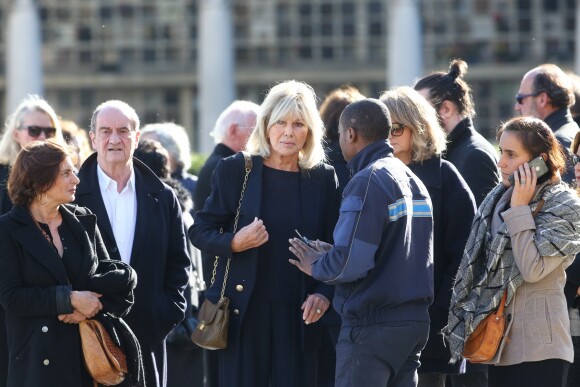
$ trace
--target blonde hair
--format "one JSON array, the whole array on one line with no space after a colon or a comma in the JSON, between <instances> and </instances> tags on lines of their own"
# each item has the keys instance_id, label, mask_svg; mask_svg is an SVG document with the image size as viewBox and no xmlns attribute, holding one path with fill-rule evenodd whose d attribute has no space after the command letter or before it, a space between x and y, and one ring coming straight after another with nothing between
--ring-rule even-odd
<instances>
[{"instance_id":1,"label":"blonde hair","mask_svg":"<svg viewBox=\"0 0 580 387\"><path fill-rule=\"evenodd\" d=\"M298 164L300 168L309 169L323 162L325 157L322 141L324 135L323 124L317 109L315 92L312 87L302 81L289 80L278 84L271 88L260 108L256 123L256 127L249 138L245 148L252 154L268 158L271 150L268 138L268 130L276 121L290 117L303 119L308 128L308 135L303 148L299 153Z\"/></svg>"},{"instance_id":2,"label":"blonde hair","mask_svg":"<svg viewBox=\"0 0 580 387\"><path fill-rule=\"evenodd\" d=\"M439 123L435 109L431 106L427 100L411 87L403 86L394 88L381 94L380 99L388 108L391 115L392 122L401 124L412 132L412 160L415 162L420 162L442 154L446 148L446 135Z\"/></svg>"},{"instance_id":3,"label":"blonde hair","mask_svg":"<svg viewBox=\"0 0 580 387\"><path fill-rule=\"evenodd\" d=\"M38 111L46 114L50 119L54 128L56 128L56 133L55 140L64 145L64 140L62 134L60 121L53 108L48 103L48 102L37 95L29 95L20 103L12 114L6 119L4 132L0 141L0 164L5 164L10 165L15 161L17 156L21 149L21 145L13 138L14 130L17 130L22 125L24 118L29 112Z\"/></svg>"}]
</instances>

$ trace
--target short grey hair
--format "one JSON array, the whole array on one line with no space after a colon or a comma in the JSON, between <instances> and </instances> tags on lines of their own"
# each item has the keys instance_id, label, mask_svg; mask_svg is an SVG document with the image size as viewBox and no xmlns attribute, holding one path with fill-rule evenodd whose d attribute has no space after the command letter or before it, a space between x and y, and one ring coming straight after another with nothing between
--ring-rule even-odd
<instances>
[{"instance_id":1,"label":"short grey hair","mask_svg":"<svg viewBox=\"0 0 580 387\"><path fill-rule=\"evenodd\" d=\"M311 86L303 82L289 80L278 84L272 87L261 106L256 123L256 127L250 136L246 145L247 150L252 154L268 158L270 154L270 145L268 139L268 130L276 121L291 117L298 117L306 122L309 132L304 147L300 152L298 164L301 168L310 169L326 160L323 146L324 126L317 109L315 92Z\"/></svg>"},{"instance_id":2,"label":"short grey hair","mask_svg":"<svg viewBox=\"0 0 580 387\"><path fill-rule=\"evenodd\" d=\"M189 169L191 162L191 154L190 141L187 133L184 127L171 122L164 122L162 123L154 123L145 125L141 131L141 136L145 136L148 134L153 134L156 140L160 142L162 146L166 149L177 165L178 169Z\"/></svg>"},{"instance_id":3,"label":"short grey hair","mask_svg":"<svg viewBox=\"0 0 580 387\"><path fill-rule=\"evenodd\" d=\"M134 131L140 131L140 121L135 109L125 102L118 100L109 100L100 104L93 112L90 122L90 131L95 132L96 128L96 122L99 112L105 108L113 108L117 109L121 111L129 117L132 128L130 128Z\"/></svg>"},{"instance_id":4,"label":"short grey hair","mask_svg":"<svg viewBox=\"0 0 580 387\"><path fill-rule=\"evenodd\" d=\"M222 143L230 125L234 123L243 126L248 127L252 126L259 112L260 106L250 101L240 100L236 100L231 104L220 114L210 135L213 137L216 144Z\"/></svg>"}]
</instances>

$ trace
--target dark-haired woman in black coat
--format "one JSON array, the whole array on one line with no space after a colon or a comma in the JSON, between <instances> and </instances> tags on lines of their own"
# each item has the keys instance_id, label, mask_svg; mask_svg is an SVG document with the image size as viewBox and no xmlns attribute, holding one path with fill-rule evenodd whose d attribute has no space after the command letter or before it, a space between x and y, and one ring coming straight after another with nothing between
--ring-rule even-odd
<instances>
[{"instance_id":1,"label":"dark-haired woman in black coat","mask_svg":"<svg viewBox=\"0 0 580 387\"><path fill-rule=\"evenodd\" d=\"M8 386L21 387L46 385L71 387L92 386L92 380L84 367L78 324L85 319L108 313L114 318L121 317L129 311L133 301L132 291L136 284L136 274L127 264L109 261L96 224L96 217L87 210L67 203L73 200L78 181L75 168L67 149L53 142L34 142L22 150L14 163L8 182L8 189L14 208L0 219L0 301L5 310L9 353Z\"/></svg>"}]
</instances>

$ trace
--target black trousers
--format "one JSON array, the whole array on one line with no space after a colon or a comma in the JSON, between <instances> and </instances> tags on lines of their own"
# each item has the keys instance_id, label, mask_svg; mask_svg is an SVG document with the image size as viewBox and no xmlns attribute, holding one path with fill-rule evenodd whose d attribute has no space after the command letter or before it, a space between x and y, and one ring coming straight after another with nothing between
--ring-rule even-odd
<instances>
[{"instance_id":1,"label":"black trousers","mask_svg":"<svg viewBox=\"0 0 580 387\"><path fill-rule=\"evenodd\" d=\"M488 387L512 387L516 386L537 387L566 387L568 370L570 363L560 359L550 359L546 360L533 362L526 362L514 365L506 366L490 366L488 370Z\"/></svg>"}]
</instances>

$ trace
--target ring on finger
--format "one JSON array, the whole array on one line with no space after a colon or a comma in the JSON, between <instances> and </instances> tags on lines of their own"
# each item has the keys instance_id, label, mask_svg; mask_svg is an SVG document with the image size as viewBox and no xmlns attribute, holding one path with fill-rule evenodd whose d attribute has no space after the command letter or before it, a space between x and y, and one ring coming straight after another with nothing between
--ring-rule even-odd
<instances>
[{"instance_id":1,"label":"ring on finger","mask_svg":"<svg viewBox=\"0 0 580 387\"><path fill-rule=\"evenodd\" d=\"M321 314L322 312L323 311L319 308L317 308L316 311L317 314Z\"/></svg>"}]
</instances>

